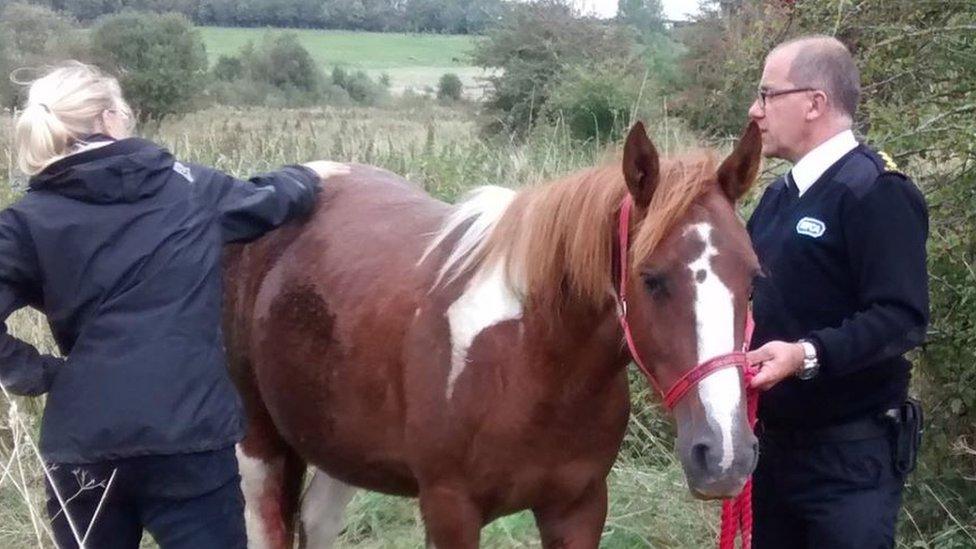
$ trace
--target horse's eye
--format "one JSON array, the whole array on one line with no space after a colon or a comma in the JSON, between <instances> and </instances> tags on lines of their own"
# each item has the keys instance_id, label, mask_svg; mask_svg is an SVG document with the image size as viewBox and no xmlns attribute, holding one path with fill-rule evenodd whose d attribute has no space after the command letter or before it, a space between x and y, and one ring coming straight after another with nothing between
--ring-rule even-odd
<instances>
[{"instance_id":1,"label":"horse's eye","mask_svg":"<svg viewBox=\"0 0 976 549\"><path fill-rule=\"evenodd\" d=\"M646 290L655 297L662 297L667 295L667 288L666 279L664 275L653 273L643 273L642 277Z\"/></svg>"}]
</instances>

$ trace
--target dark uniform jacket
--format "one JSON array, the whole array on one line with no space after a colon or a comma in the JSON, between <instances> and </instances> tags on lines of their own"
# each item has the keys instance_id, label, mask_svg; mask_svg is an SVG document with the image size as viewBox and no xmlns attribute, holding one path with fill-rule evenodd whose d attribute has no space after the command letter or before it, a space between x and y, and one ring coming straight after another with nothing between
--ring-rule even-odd
<instances>
[{"instance_id":1,"label":"dark uniform jacket","mask_svg":"<svg viewBox=\"0 0 976 549\"><path fill-rule=\"evenodd\" d=\"M865 145L859 145L834 164L799 199L781 177L767 188L747 225L765 275L754 284L753 307L756 329L753 340L754 349L772 340L794 341L806 338L816 346L821 366L819 375L812 380L786 379L761 396L759 417L767 425L782 428L814 428L843 422L882 412L905 401L911 366L902 354L923 342L929 314L925 243L929 227L925 200L914 184L901 173L886 171L884 161Z\"/></svg>"},{"instance_id":2,"label":"dark uniform jacket","mask_svg":"<svg viewBox=\"0 0 976 549\"><path fill-rule=\"evenodd\" d=\"M318 181L312 170L293 166L244 182L209 168L177 162L169 152L147 141L131 137L58 160L32 179L25 197L0 213L0 320L6 320L13 311L28 304L45 313L63 359L39 354L34 347L0 330L0 380L10 392L23 395L48 394L41 430L41 454L50 462L87 463L132 456L197 452L227 447L242 438L243 424L240 401L226 371L221 325L221 247L224 242L252 239L312 208Z\"/></svg>"}]
</instances>

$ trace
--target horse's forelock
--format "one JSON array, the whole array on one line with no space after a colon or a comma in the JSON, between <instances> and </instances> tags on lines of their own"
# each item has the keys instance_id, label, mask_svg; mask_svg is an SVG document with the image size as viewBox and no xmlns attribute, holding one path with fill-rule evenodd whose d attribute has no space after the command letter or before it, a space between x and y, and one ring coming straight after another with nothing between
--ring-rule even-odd
<instances>
[{"instance_id":1,"label":"horse's forelock","mask_svg":"<svg viewBox=\"0 0 976 549\"><path fill-rule=\"evenodd\" d=\"M661 168L661 183L650 204L647 216L641 223L632 245L632 265L637 265L654 251L664 238L685 214L693 203L707 191L710 185L715 185L716 160L710 151L697 151L683 155L666 159Z\"/></svg>"}]
</instances>

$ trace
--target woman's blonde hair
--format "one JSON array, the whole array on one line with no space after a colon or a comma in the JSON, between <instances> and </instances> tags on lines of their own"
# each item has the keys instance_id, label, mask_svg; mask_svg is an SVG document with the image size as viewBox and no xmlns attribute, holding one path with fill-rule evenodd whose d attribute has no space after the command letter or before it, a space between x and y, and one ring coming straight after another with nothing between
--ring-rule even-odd
<instances>
[{"instance_id":1,"label":"woman's blonde hair","mask_svg":"<svg viewBox=\"0 0 976 549\"><path fill-rule=\"evenodd\" d=\"M128 121L127 132L132 130L133 120L131 108L123 98L118 81L95 67L76 61L70 61L51 70L47 74L31 83L26 104L16 123L15 141L18 152L18 163L21 170L28 175L35 175L53 162L70 154L83 137L96 132L102 115L106 111L115 111Z\"/></svg>"}]
</instances>

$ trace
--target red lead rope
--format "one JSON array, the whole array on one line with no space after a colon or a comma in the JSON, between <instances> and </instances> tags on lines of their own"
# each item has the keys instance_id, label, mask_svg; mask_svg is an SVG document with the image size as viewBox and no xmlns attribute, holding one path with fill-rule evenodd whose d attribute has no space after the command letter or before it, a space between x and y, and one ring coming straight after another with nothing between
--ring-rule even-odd
<instances>
[{"instance_id":1,"label":"red lead rope","mask_svg":"<svg viewBox=\"0 0 976 549\"><path fill-rule=\"evenodd\" d=\"M751 314L747 314L745 335L742 350L715 357L685 373L679 380L666 391L662 389L653 373L642 361L637 350L627 319L627 306L626 293L628 270L630 215L633 205L628 194L621 205L618 232L620 280L617 294L618 316L633 361L663 396L663 403L668 410L672 410L679 400L700 381L716 371L730 367L738 367L742 369L747 398L747 412L750 428L755 426L759 392L750 387L750 382L758 370L747 363L746 354L751 340L753 325ZM734 549L736 535L741 531L742 549L751 548L752 519L751 496L752 482L750 477L737 497L723 502L722 521L719 543L719 549Z\"/></svg>"},{"instance_id":2,"label":"red lead rope","mask_svg":"<svg viewBox=\"0 0 976 549\"><path fill-rule=\"evenodd\" d=\"M734 549L736 535L741 532L741 549L751 549L753 520L752 515L752 481L751 476L746 482L742 490L736 497L723 501L721 517L721 525L718 549ZM747 401L747 416L751 429L755 428L759 396L759 391L750 386L751 381L758 371L757 367L753 365L748 365L742 369ZM744 351L749 347L754 327L752 316L750 313L747 318L743 347Z\"/></svg>"}]
</instances>

